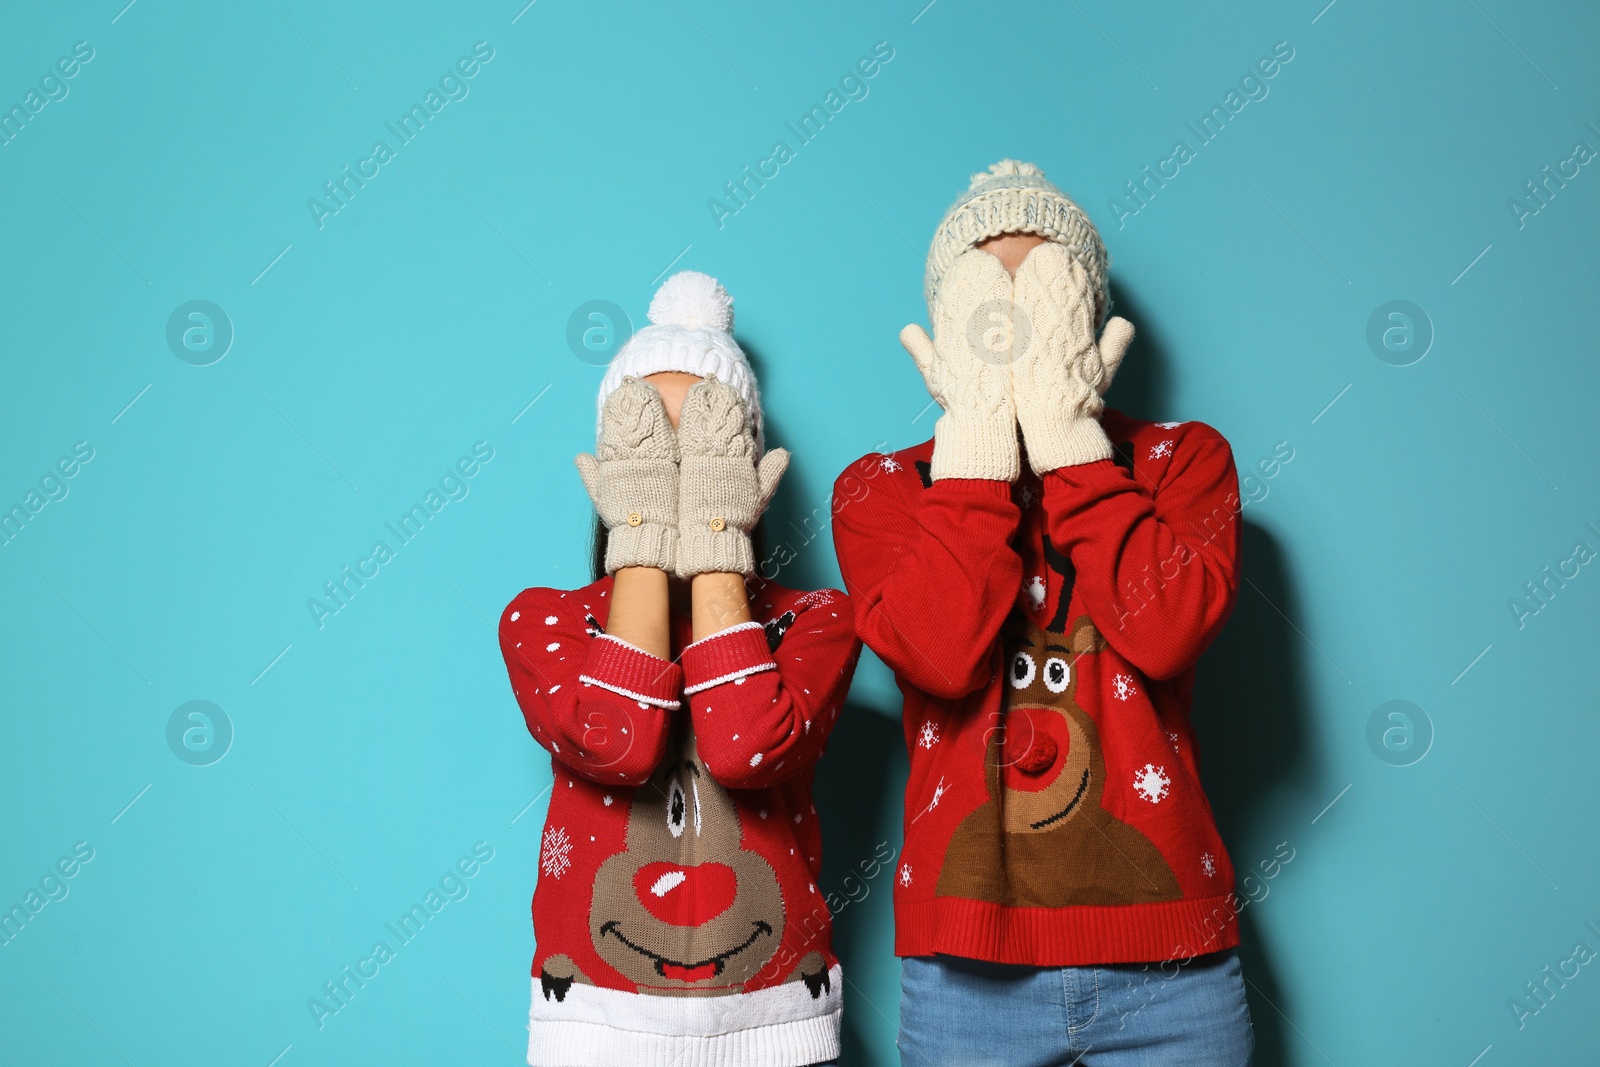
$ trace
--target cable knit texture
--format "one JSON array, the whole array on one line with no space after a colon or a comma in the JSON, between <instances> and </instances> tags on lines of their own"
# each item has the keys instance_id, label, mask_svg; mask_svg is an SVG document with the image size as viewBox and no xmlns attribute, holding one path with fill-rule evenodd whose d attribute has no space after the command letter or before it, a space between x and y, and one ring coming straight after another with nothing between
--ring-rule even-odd
<instances>
[{"instance_id":1,"label":"cable knit texture","mask_svg":"<svg viewBox=\"0 0 1600 1067\"><path fill-rule=\"evenodd\" d=\"M691 387L680 411L678 437L681 453L677 573L683 577L714 572L753 574L756 562L749 533L769 502L788 463L789 453L776 448L757 461L759 453L751 413L736 389L712 377Z\"/></svg>"},{"instance_id":2,"label":"cable knit texture","mask_svg":"<svg viewBox=\"0 0 1600 1067\"><path fill-rule=\"evenodd\" d=\"M606 398L595 455L581 454L575 458L579 473L607 531L606 573L630 566L649 566L671 571L676 567L678 532L678 443L656 388L638 379L628 378Z\"/></svg>"},{"instance_id":3,"label":"cable knit texture","mask_svg":"<svg viewBox=\"0 0 1600 1067\"><path fill-rule=\"evenodd\" d=\"M1096 323L1111 310L1106 284L1109 259L1099 233L1082 209L1046 178L1037 165L1006 159L991 166L987 172L973 175L968 191L951 207L935 233L930 249L925 276L925 297L932 307L953 265L964 252L986 239L1006 233L1034 233L1066 248L1085 269L1096 298Z\"/></svg>"},{"instance_id":4,"label":"cable knit texture","mask_svg":"<svg viewBox=\"0 0 1600 1067\"><path fill-rule=\"evenodd\" d=\"M902 331L901 340L921 372L930 394L946 411L936 424L931 476L934 480L953 479L1015 480L1020 471L1016 424L1007 367L1012 348L1011 279L996 257L974 250L959 257L948 272L943 287L930 307L935 339L931 342L922 328L911 324Z\"/></svg>"},{"instance_id":5,"label":"cable knit texture","mask_svg":"<svg viewBox=\"0 0 1600 1067\"><path fill-rule=\"evenodd\" d=\"M1112 458L1112 445L1097 420L1104 406L1101 394L1107 389L1133 335L1133 327L1120 317L1110 320L1100 345L1094 340L1092 283L1082 265L1062 246L1047 243L1032 249L1018 269L1014 283L1015 335L1025 339L1010 366L1011 388L1030 464L1036 473Z\"/></svg>"},{"instance_id":6,"label":"cable knit texture","mask_svg":"<svg viewBox=\"0 0 1600 1067\"><path fill-rule=\"evenodd\" d=\"M647 314L651 324L635 333L610 362L601 384L597 406L602 414L607 397L629 376L642 377L661 372L676 371L704 377L714 376L735 388L750 411L758 449L763 448L764 434L758 384L744 353L731 334L734 318L732 297L714 277L695 271L681 271L666 280L654 296Z\"/></svg>"}]
</instances>

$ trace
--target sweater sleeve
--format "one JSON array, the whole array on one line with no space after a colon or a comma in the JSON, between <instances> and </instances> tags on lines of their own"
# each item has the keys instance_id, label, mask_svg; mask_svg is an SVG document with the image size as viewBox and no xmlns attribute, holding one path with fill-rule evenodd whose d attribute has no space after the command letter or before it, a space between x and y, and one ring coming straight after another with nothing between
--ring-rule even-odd
<instances>
[{"instance_id":1,"label":"sweater sleeve","mask_svg":"<svg viewBox=\"0 0 1600 1067\"><path fill-rule=\"evenodd\" d=\"M805 597L806 606L767 625L755 621L737 625L687 646L681 656L687 697L700 756L710 776L728 789L760 789L773 786L809 768L819 758L844 703L861 647L853 632L849 600L841 593L830 591ZM779 637L773 649L771 635Z\"/></svg>"},{"instance_id":2,"label":"sweater sleeve","mask_svg":"<svg viewBox=\"0 0 1600 1067\"><path fill-rule=\"evenodd\" d=\"M664 756L671 711L678 708L683 676L680 667L601 632L576 600L576 594L532 588L521 593L503 612L499 628L500 642L512 688L531 734L557 761L577 775L598 783L635 786L643 784Z\"/></svg>"},{"instance_id":3,"label":"sweater sleeve","mask_svg":"<svg viewBox=\"0 0 1600 1067\"><path fill-rule=\"evenodd\" d=\"M883 458L873 455L857 461L836 481L833 528L842 576L855 607L856 628L864 642L900 676L921 691L943 699L959 699L986 684L991 671L991 649L1022 585L1022 562L1010 543L1020 524L1020 511L1012 499L1009 482L944 478L919 491L913 500L900 484L876 468ZM867 484L865 493L845 490Z\"/></svg>"},{"instance_id":4,"label":"sweater sleeve","mask_svg":"<svg viewBox=\"0 0 1600 1067\"><path fill-rule=\"evenodd\" d=\"M1091 618L1114 649L1151 679L1170 679L1193 667L1227 620L1236 598L1240 576L1240 532L1237 475L1228 442L1208 427L1196 424L1175 446L1164 468L1155 468L1153 485L1107 460L1060 468L1045 475L1043 501L1051 543L1070 557L1076 572L1076 587Z\"/></svg>"}]
</instances>

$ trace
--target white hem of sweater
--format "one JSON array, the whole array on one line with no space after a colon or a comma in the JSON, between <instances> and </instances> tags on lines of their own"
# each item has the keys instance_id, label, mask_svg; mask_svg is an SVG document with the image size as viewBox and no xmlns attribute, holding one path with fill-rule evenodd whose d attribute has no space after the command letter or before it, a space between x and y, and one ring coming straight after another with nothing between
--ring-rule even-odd
<instances>
[{"instance_id":1,"label":"white hem of sweater","mask_svg":"<svg viewBox=\"0 0 1600 1067\"><path fill-rule=\"evenodd\" d=\"M745 630L765 627L762 622L752 620L729 627L695 641L685 647L685 651L698 646L718 639L730 634Z\"/></svg>"},{"instance_id":2,"label":"white hem of sweater","mask_svg":"<svg viewBox=\"0 0 1600 1067\"><path fill-rule=\"evenodd\" d=\"M644 695L610 683L605 682L584 674L580 674L579 682L586 685L593 685L619 695L630 698L642 704L652 705L668 710L676 710L681 706L681 702L677 700L664 700Z\"/></svg>"},{"instance_id":3,"label":"white hem of sweater","mask_svg":"<svg viewBox=\"0 0 1600 1067\"><path fill-rule=\"evenodd\" d=\"M527 1062L534 1067L775 1067L802 1067L838 1057L842 999L842 971L837 963L829 970L829 990L814 1001L804 982L796 981L750 993L708 997L649 996L574 983L562 1002L544 999L539 977L533 976Z\"/></svg>"},{"instance_id":4,"label":"white hem of sweater","mask_svg":"<svg viewBox=\"0 0 1600 1067\"><path fill-rule=\"evenodd\" d=\"M684 688L684 695L693 695L712 688L759 672L777 669L777 664L773 662L767 662L740 669Z\"/></svg>"}]
</instances>

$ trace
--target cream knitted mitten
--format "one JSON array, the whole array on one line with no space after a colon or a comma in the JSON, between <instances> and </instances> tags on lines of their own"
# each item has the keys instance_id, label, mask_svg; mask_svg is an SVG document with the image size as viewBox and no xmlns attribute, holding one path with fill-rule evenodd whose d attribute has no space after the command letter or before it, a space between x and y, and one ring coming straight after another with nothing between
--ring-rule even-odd
<instances>
[{"instance_id":1,"label":"cream knitted mitten","mask_svg":"<svg viewBox=\"0 0 1600 1067\"><path fill-rule=\"evenodd\" d=\"M679 479L677 575L685 577L714 572L753 574L756 563L749 533L770 501L789 462L789 453L781 448L769 451L758 461L752 416L737 390L711 376L691 387L680 411L678 428L681 462Z\"/></svg>"},{"instance_id":2,"label":"cream knitted mitten","mask_svg":"<svg viewBox=\"0 0 1600 1067\"><path fill-rule=\"evenodd\" d=\"M1109 319L1097 346L1094 334L1095 299L1086 272L1065 247L1051 243L1033 248L1017 271L1014 286L1016 331L1031 338L1010 366L1011 389L1031 467L1040 474L1063 467L1112 458L1113 449L1098 420L1104 405L1101 395L1108 388L1134 334L1133 326L1120 316Z\"/></svg>"},{"instance_id":3,"label":"cream knitted mitten","mask_svg":"<svg viewBox=\"0 0 1600 1067\"><path fill-rule=\"evenodd\" d=\"M934 333L933 342L919 326L908 325L899 338L914 360L932 396L945 410L936 425L930 477L935 480L954 478L1012 481L1021 473L1016 421L1007 366L1011 356L1011 279L997 257L975 249L962 254L946 269L930 312Z\"/></svg>"},{"instance_id":4,"label":"cream knitted mitten","mask_svg":"<svg viewBox=\"0 0 1600 1067\"><path fill-rule=\"evenodd\" d=\"M678 443L657 390L647 382L630 377L606 398L595 455L579 454L575 461L586 488L608 533L605 566L608 574L630 566L656 567L672 573L677 561L678 521Z\"/></svg>"}]
</instances>

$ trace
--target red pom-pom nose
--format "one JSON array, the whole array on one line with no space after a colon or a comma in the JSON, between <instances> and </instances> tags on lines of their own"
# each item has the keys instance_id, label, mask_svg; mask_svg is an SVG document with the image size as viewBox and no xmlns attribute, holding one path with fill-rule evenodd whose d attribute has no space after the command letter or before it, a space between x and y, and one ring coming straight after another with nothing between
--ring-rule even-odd
<instances>
[{"instance_id":1,"label":"red pom-pom nose","mask_svg":"<svg viewBox=\"0 0 1600 1067\"><path fill-rule=\"evenodd\" d=\"M1025 707L1011 709L1006 718L1001 770L1004 788L1026 792L1037 792L1050 786L1059 778L1071 748L1070 730L1065 715L1053 708Z\"/></svg>"},{"instance_id":2,"label":"red pom-pom nose","mask_svg":"<svg viewBox=\"0 0 1600 1067\"><path fill-rule=\"evenodd\" d=\"M667 862L655 862L643 865L634 876L634 887L637 897L649 913L657 919L676 926L693 927L705 924L727 911L733 905L737 891L737 878L732 868L722 863L710 862L689 866Z\"/></svg>"},{"instance_id":3,"label":"red pom-pom nose","mask_svg":"<svg viewBox=\"0 0 1600 1067\"><path fill-rule=\"evenodd\" d=\"M1017 765L1022 771L1032 774L1038 774L1051 766L1055 761L1057 750L1056 742L1048 734L1041 734L1033 739L1033 743L1017 761Z\"/></svg>"}]
</instances>

